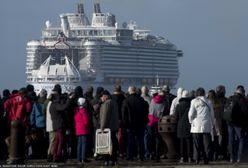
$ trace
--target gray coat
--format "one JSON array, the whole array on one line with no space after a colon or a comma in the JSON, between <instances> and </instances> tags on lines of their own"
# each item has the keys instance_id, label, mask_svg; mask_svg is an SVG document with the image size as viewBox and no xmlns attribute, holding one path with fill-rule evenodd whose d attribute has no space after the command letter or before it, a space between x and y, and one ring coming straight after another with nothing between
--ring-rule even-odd
<instances>
[{"instance_id":1,"label":"gray coat","mask_svg":"<svg viewBox=\"0 0 248 168\"><path fill-rule=\"evenodd\" d=\"M119 114L118 110L118 106L116 102L110 99L108 100L106 100L102 105L101 103L100 112L100 127L101 129L108 128L112 131L117 131L118 129L119 123L119 119L118 114Z\"/></svg>"}]
</instances>

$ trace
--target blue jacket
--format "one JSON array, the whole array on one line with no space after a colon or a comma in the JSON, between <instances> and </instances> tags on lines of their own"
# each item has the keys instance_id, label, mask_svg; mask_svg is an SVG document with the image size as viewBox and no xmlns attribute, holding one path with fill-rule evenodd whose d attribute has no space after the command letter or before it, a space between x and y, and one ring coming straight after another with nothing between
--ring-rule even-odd
<instances>
[{"instance_id":1,"label":"blue jacket","mask_svg":"<svg viewBox=\"0 0 248 168\"><path fill-rule=\"evenodd\" d=\"M30 117L30 124L32 127L39 128L45 128L45 117L43 112L44 106L45 105L37 102L34 102L33 105L32 111Z\"/></svg>"}]
</instances>

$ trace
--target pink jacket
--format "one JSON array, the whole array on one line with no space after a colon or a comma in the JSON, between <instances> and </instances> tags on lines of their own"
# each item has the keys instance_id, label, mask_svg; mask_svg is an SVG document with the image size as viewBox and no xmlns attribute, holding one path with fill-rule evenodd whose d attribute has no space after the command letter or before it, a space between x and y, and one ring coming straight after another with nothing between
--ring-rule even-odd
<instances>
[{"instance_id":1,"label":"pink jacket","mask_svg":"<svg viewBox=\"0 0 248 168\"><path fill-rule=\"evenodd\" d=\"M76 107L74 110L74 119L76 135L78 136L81 135L85 135L90 133L90 123L86 108L82 107Z\"/></svg>"}]
</instances>

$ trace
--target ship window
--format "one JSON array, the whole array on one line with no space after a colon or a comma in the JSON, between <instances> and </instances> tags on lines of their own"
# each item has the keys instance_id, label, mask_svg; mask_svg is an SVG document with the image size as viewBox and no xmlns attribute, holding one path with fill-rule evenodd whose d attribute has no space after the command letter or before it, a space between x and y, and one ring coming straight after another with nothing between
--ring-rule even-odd
<instances>
[{"instance_id":1,"label":"ship window","mask_svg":"<svg viewBox=\"0 0 248 168\"><path fill-rule=\"evenodd\" d=\"M97 30L94 30L93 35L98 35L98 34Z\"/></svg>"},{"instance_id":2,"label":"ship window","mask_svg":"<svg viewBox=\"0 0 248 168\"><path fill-rule=\"evenodd\" d=\"M92 34L92 30L90 30L89 33L90 37Z\"/></svg>"}]
</instances>

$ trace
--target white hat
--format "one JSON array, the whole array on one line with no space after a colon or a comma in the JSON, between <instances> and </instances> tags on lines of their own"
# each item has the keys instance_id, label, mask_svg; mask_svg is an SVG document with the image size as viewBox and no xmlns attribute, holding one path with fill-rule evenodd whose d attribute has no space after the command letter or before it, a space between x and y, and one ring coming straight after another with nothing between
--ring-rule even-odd
<instances>
[{"instance_id":1,"label":"white hat","mask_svg":"<svg viewBox=\"0 0 248 168\"><path fill-rule=\"evenodd\" d=\"M181 98L187 98L191 95L189 95L189 91L185 90L183 90Z\"/></svg>"},{"instance_id":2,"label":"white hat","mask_svg":"<svg viewBox=\"0 0 248 168\"><path fill-rule=\"evenodd\" d=\"M85 102L85 98L79 98L77 102L78 107L79 106L83 106Z\"/></svg>"}]
</instances>

